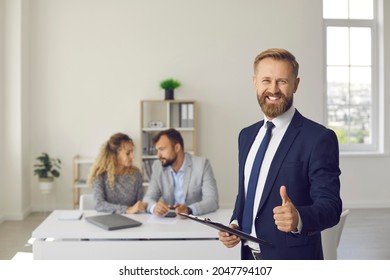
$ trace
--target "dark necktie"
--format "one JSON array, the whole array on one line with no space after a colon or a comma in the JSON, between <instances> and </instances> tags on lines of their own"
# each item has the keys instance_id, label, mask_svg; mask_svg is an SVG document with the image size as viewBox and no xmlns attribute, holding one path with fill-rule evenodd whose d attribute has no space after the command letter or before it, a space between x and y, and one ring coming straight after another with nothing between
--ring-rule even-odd
<instances>
[{"instance_id":1,"label":"dark necktie","mask_svg":"<svg viewBox=\"0 0 390 280\"><path fill-rule=\"evenodd\" d=\"M259 175L262 162L267 148L271 137L272 129L274 128L274 124L268 120L267 124L267 129L264 137L261 143L254 160L251 172L248 183L248 186L243 215L242 230L247 233L251 233L252 226L253 220L253 215L254 201L257 185Z\"/></svg>"}]
</instances>

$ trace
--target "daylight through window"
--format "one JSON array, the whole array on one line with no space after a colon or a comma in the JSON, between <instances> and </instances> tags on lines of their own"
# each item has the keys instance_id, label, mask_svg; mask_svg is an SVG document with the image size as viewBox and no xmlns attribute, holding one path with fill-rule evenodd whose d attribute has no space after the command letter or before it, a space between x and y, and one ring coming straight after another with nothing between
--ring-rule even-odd
<instances>
[{"instance_id":1,"label":"daylight through window","mask_svg":"<svg viewBox=\"0 0 390 280\"><path fill-rule=\"evenodd\" d=\"M327 125L336 132L342 150L354 150L365 151L377 149L378 134L376 126L378 115L375 105L377 101L378 89L376 76L378 72L375 52L377 52L377 37L375 0L323 0L323 11L326 45L326 63Z\"/></svg>"}]
</instances>

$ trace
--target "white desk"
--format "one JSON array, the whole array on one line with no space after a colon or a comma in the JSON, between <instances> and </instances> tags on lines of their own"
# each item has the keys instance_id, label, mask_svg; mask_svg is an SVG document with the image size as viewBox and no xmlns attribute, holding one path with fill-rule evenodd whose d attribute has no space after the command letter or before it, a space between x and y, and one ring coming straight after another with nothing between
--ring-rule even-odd
<instances>
[{"instance_id":1,"label":"white desk","mask_svg":"<svg viewBox=\"0 0 390 280\"><path fill-rule=\"evenodd\" d=\"M103 214L92 211L84 211L82 220L59 220L58 216L66 210L56 210L32 232L32 237L36 239L33 244L33 253L34 259L54 259L59 260L84 259L88 260L101 259L127 259L147 260L151 259L160 260L164 259L173 260L215 259L219 260L226 259L240 259L239 244L235 248L227 249L218 239L218 231L212 228L187 219L157 217L149 214L139 214L125 215L144 223L138 227L111 231L107 231L85 221L85 217ZM232 211L231 209L222 209L204 216L221 223L228 224Z\"/></svg>"}]
</instances>

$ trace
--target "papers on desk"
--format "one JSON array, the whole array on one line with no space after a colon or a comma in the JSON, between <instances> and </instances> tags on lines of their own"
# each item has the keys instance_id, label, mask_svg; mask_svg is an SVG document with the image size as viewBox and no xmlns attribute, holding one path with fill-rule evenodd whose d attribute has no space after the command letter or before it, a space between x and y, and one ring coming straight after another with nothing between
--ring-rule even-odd
<instances>
[{"instance_id":1,"label":"papers on desk","mask_svg":"<svg viewBox=\"0 0 390 280\"><path fill-rule=\"evenodd\" d=\"M82 218L83 214L83 212L82 211L68 210L63 210L59 213L58 218L58 220L66 221L73 220L80 220Z\"/></svg>"}]
</instances>

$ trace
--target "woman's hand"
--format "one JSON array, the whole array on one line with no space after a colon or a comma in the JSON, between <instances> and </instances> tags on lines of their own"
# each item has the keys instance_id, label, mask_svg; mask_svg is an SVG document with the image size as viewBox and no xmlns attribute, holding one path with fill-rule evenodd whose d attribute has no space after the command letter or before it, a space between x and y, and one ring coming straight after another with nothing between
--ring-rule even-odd
<instances>
[{"instance_id":1,"label":"woman's hand","mask_svg":"<svg viewBox=\"0 0 390 280\"><path fill-rule=\"evenodd\" d=\"M129 206L126 211L126 214L132 214L144 212L146 211L147 203L141 201L137 201L133 206Z\"/></svg>"}]
</instances>

